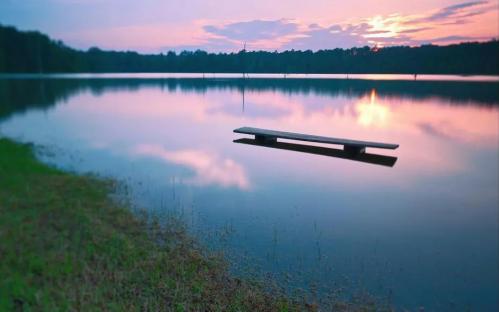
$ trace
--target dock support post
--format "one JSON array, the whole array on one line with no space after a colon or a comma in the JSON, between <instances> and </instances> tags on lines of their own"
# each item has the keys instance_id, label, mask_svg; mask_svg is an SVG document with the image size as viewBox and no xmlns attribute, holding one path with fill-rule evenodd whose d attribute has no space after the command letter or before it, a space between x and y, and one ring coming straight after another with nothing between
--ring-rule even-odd
<instances>
[{"instance_id":1,"label":"dock support post","mask_svg":"<svg viewBox=\"0 0 499 312\"><path fill-rule=\"evenodd\" d=\"M344 145L344 151L352 155L358 155L364 153L366 148L361 146Z\"/></svg>"},{"instance_id":2,"label":"dock support post","mask_svg":"<svg viewBox=\"0 0 499 312\"><path fill-rule=\"evenodd\" d=\"M272 136L262 135L255 135L255 140L259 142L259 143L268 144L272 144L277 142L277 138Z\"/></svg>"}]
</instances>

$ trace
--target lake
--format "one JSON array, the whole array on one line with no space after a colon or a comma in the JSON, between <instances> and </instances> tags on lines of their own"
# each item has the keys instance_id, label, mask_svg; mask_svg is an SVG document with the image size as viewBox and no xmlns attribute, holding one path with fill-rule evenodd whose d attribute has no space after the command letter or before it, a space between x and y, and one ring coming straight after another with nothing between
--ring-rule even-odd
<instances>
[{"instance_id":1,"label":"lake","mask_svg":"<svg viewBox=\"0 0 499 312\"><path fill-rule=\"evenodd\" d=\"M366 292L387 301L399 309L438 311L474 310L479 311L498 311L498 204L499 84L496 77L488 81L474 78L444 79L418 77L417 81L408 78L356 77L366 79L339 79L335 77L293 77L285 79L269 76L247 79L229 76L195 75L181 77L143 74L111 76L88 75L40 76L1 76L0 81L0 135L37 145L37 154L43 161L74 172L93 173L121 181L134 206L160 215L174 212L183 218L194 235L210 247L225 252L236 275L253 270L271 274L287 289L305 288L320 296L333 292L341 298ZM389 166L329 156L237 143L232 141L249 136L233 133L234 129L245 126L352 139L401 144L397 150L368 149L369 153L379 154L397 160Z\"/></svg>"}]
</instances>

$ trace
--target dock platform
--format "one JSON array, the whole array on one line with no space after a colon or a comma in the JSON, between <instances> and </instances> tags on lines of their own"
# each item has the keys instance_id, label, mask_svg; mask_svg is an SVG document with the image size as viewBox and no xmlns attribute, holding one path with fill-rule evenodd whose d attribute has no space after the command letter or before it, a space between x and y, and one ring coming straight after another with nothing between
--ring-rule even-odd
<instances>
[{"instance_id":1,"label":"dock platform","mask_svg":"<svg viewBox=\"0 0 499 312\"><path fill-rule=\"evenodd\" d=\"M356 154L360 154L365 153L366 148L396 149L400 146L398 144L394 144L374 142L354 140L338 138L319 136L306 134L287 132L272 130L249 127L244 127L233 130L236 133L254 135L257 142L268 144L276 143L278 138L283 139L302 141L327 144L342 145L345 152Z\"/></svg>"}]
</instances>

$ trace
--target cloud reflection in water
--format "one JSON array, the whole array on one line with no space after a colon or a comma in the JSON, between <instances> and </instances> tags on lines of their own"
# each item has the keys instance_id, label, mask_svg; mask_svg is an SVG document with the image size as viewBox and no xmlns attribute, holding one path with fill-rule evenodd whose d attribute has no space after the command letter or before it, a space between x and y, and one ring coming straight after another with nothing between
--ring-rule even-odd
<instances>
[{"instance_id":1,"label":"cloud reflection in water","mask_svg":"<svg viewBox=\"0 0 499 312\"><path fill-rule=\"evenodd\" d=\"M187 179L186 182L195 185L208 185L213 184L225 187L236 187L240 189L249 189L250 184L244 168L240 164L229 158L222 158L214 153L201 150L189 150L169 151L159 145L140 145L135 148L134 153L139 155L143 155L158 158L164 161L187 166L195 172L195 176Z\"/></svg>"}]
</instances>

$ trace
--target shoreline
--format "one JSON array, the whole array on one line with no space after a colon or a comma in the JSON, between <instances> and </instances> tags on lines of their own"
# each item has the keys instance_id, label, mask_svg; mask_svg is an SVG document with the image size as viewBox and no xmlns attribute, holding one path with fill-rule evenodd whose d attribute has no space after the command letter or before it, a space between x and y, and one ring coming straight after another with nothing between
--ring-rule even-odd
<instances>
[{"instance_id":1,"label":"shoreline","mask_svg":"<svg viewBox=\"0 0 499 312\"><path fill-rule=\"evenodd\" d=\"M113 187L114 182L62 172L44 165L35 159L31 147L0 138L0 212L2 216L0 223L1 254L0 310L30 309L41 310L90 310L94 309L115 310L172 310L177 311L238 310L297 311L306 307L278 294L267 293L260 287L230 276L222 259L205 255L181 226L160 227L157 222L147 222L134 215L125 207L113 202L108 195Z\"/></svg>"},{"instance_id":2,"label":"shoreline","mask_svg":"<svg viewBox=\"0 0 499 312\"><path fill-rule=\"evenodd\" d=\"M320 309L317 303L290 297L275 285L266 284L262 281L241 279L231 275L225 259L206 252L187 232L184 226L175 220L168 220L167 226L160 226L160 221L135 215L130 209L112 200L110 194L116 185L113 181L67 173L41 163L34 156L32 145L19 143L0 137L0 238L3 242L0 246L2 280L0 284L0 310L30 309L41 310L141 310L206 311L315 311ZM328 302L326 310L345 311L365 311L380 310L374 303L363 300L350 302Z\"/></svg>"}]
</instances>

